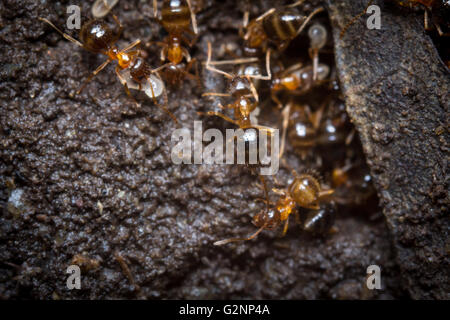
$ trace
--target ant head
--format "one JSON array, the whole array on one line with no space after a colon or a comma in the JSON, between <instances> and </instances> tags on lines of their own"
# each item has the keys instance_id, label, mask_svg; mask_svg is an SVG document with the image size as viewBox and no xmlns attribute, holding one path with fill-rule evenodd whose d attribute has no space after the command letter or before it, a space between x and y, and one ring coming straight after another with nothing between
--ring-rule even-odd
<instances>
[{"instance_id":1,"label":"ant head","mask_svg":"<svg viewBox=\"0 0 450 320\"><path fill-rule=\"evenodd\" d=\"M249 118L251 113L252 112L256 109L257 105L255 100L250 98L250 96L248 96L244 95L239 98L239 113L240 111L242 117L245 118Z\"/></svg>"},{"instance_id":2,"label":"ant head","mask_svg":"<svg viewBox=\"0 0 450 320\"><path fill-rule=\"evenodd\" d=\"M94 19L87 22L83 25L80 31L80 38L85 48L93 52L99 53L100 52L104 52L111 48L112 46L117 40L118 35L114 33L105 21L101 20Z\"/></svg>"},{"instance_id":3,"label":"ant head","mask_svg":"<svg viewBox=\"0 0 450 320\"><path fill-rule=\"evenodd\" d=\"M320 196L321 188L319 181L316 178L309 174L301 174L295 178L293 182L289 188L289 194L299 206L306 208L315 209L318 207L318 201Z\"/></svg>"}]
</instances>

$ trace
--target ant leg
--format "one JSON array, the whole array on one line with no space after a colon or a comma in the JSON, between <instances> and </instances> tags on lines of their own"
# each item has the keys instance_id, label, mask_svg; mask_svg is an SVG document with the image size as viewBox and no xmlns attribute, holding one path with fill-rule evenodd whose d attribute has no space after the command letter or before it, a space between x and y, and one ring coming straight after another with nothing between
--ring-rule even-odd
<instances>
[{"instance_id":1,"label":"ant leg","mask_svg":"<svg viewBox=\"0 0 450 320\"><path fill-rule=\"evenodd\" d=\"M248 75L248 77L256 79L265 80L270 80L272 76L271 74L270 65L270 56L271 52L270 47L267 51L266 56L266 68L267 76L257 75Z\"/></svg>"},{"instance_id":2,"label":"ant leg","mask_svg":"<svg viewBox=\"0 0 450 320\"><path fill-rule=\"evenodd\" d=\"M296 35L297 37L300 34L309 22L315 15L325 10L323 9L325 8L321 7L319 8L318 8L311 13L309 15L300 27L297 32Z\"/></svg>"},{"instance_id":3,"label":"ant leg","mask_svg":"<svg viewBox=\"0 0 450 320\"><path fill-rule=\"evenodd\" d=\"M295 220L297 224L301 225L301 221L300 216L298 210L294 210L294 214Z\"/></svg>"},{"instance_id":4,"label":"ant leg","mask_svg":"<svg viewBox=\"0 0 450 320\"><path fill-rule=\"evenodd\" d=\"M258 229L255 233L246 238L232 238L218 241L214 242L214 245L217 246L223 245L231 242L244 241L251 240L255 238L267 225L267 223L266 223Z\"/></svg>"},{"instance_id":5,"label":"ant leg","mask_svg":"<svg viewBox=\"0 0 450 320\"><path fill-rule=\"evenodd\" d=\"M282 108L282 103L281 101L276 94L276 91L275 90L271 90L271 97L272 101L276 103L277 104L277 108L280 109Z\"/></svg>"},{"instance_id":6,"label":"ant leg","mask_svg":"<svg viewBox=\"0 0 450 320\"><path fill-rule=\"evenodd\" d=\"M187 0L187 2L190 12L191 16L192 26L194 32L197 36L198 32L196 18L196 16L192 9L191 2L190 0Z\"/></svg>"},{"instance_id":7,"label":"ant leg","mask_svg":"<svg viewBox=\"0 0 450 320\"><path fill-rule=\"evenodd\" d=\"M353 128L349 134L347 136L345 140L345 144L346 146L350 145L353 140L354 136L356 132L355 128Z\"/></svg>"},{"instance_id":8,"label":"ant leg","mask_svg":"<svg viewBox=\"0 0 450 320\"><path fill-rule=\"evenodd\" d=\"M232 95L228 93L220 93L210 92L206 92L208 93L203 93L202 96L214 96L225 97L229 97Z\"/></svg>"},{"instance_id":9,"label":"ant leg","mask_svg":"<svg viewBox=\"0 0 450 320\"><path fill-rule=\"evenodd\" d=\"M262 175L258 174L259 178L260 179L263 186L263 190L266 198L267 199L266 206L267 210L269 210L269 206L270 202L269 196L268 189L266 181Z\"/></svg>"},{"instance_id":10,"label":"ant leg","mask_svg":"<svg viewBox=\"0 0 450 320\"><path fill-rule=\"evenodd\" d=\"M287 6L288 7L290 8L298 6L302 4L305 0L300 0L296 1L296 2L292 4Z\"/></svg>"},{"instance_id":11,"label":"ant leg","mask_svg":"<svg viewBox=\"0 0 450 320\"><path fill-rule=\"evenodd\" d=\"M135 47L136 46L140 45L141 41L140 39L139 39L135 41L120 51L121 52L126 52Z\"/></svg>"},{"instance_id":12,"label":"ant leg","mask_svg":"<svg viewBox=\"0 0 450 320\"><path fill-rule=\"evenodd\" d=\"M155 44L162 47L166 46L167 44L161 41L150 41L146 43L145 46L148 47L152 44Z\"/></svg>"},{"instance_id":13,"label":"ant leg","mask_svg":"<svg viewBox=\"0 0 450 320\"><path fill-rule=\"evenodd\" d=\"M131 93L128 86L126 79L120 74L120 70L119 66L116 66L115 70L116 74L119 79L119 80L124 87L125 90L127 94L134 102L139 109L140 105Z\"/></svg>"},{"instance_id":14,"label":"ant leg","mask_svg":"<svg viewBox=\"0 0 450 320\"><path fill-rule=\"evenodd\" d=\"M424 27L426 31L430 31L431 29L430 24L429 26L429 21L428 12L425 8L424 13Z\"/></svg>"},{"instance_id":15,"label":"ant leg","mask_svg":"<svg viewBox=\"0 0 450 320\"><path fill-rule=\"evenodd\" d=\"M328 189L330 190L323 190L319 192L319 198L324 198L328 196L329 196L334 193L334 190L332 189Z\"/></svg>"},{"instance_id":16,"label":"ant leg","mask_svg":"<svg viewBox=\"0 0 450 320\"><path fill-rule=\"evenodd\" d=\"M316 81L317 79L318 61L318 49L311 49L311 47L308 51L313 60L313 81Z\"/></svg>"},{"instance_id":17,"label":"ant leg","mask_svg":"<svg viewBox=\"0 0 450 320\"><path fill-rule=\"evenodd\" d=\"M324 109L327 103L327 101L324 101L326 102L322 104L317 111L313 112L311 112L309 105L305 105L305 113L308 119L313 126L314 130L318 130L322 119Z\"/></svg>"},{"instance_id":18,"label":"ant leg","mask_svg":"<svg viewBox=\"0 0 450 320\"><path fill-rule=\"evenodd\" d=\"M83 84L77 92L77 94L80 94L81 92L88 83L102 70L113 60L108 59L97 68L84 82Z\"/></svg>"},{"instance_id":19,"label":"ant leg","mask_svg":"<svg viewBox=\"0 0 450 320\"><path fill-rule=\"evenodd\" d=\"M286 235L288 227L289 222L289 218L287 218L285 222L282 234L282 238L283 237Z\"/></svg>"},{"instance_id":20,"label":"ant leg","mask_svg":"<svg viewBox=\"0 0 450 320\"><path fill-rule=\"evenodd\" d=\"M228 122L232 123L238 126L239 126L239 123L238 123L234 120L227 116L223 114L218 112L209 111L207 112L197 112L197 114L202 115L213 116L217 116L223 119Z\"/></svg>"},{"instance_id":21,"label":"ant leg","mask_svg":"<svg viewBox=\"0 0 450 320\"><path fill-rule=\"evenodd\" d=\"M112 16L116 24L117 24L119 28L116 38L117 36L117 39L120 38L121 35L123 31L123 26L119 19L118 18L115 14L112 14Z\"/></svg>"},{"instance_id":22,"label":"ant leg","mask_svg":"<svg viewBox=\"0 0 450 320\"><path fill-rule=\"evenodd\" d=\"M267 212L269 209L270 202L268 189L266 181L263 176L257 173L256 169L252 168L250 168L253 174L259 175L258 176L262 184L262 188L264 192L266 200L262 199L259 199L262 201L266 203L267 207Z\"/></svg>"},{"instance_id":23,"label":"ant leg","mask_svg":"<svg viewBox=\"0 0 450 320\"><path fill-rule=\"evenodd\" d=\"M187 62L190 62L191 61L191 57L188 51L189 50L184 49L186 48L181 48L182 52L182 54L185 58Z\"/></svg>"},{"instance_id":24,"label":"ant leg","mask_svg":"<svg viewBox=\"0 0 450 320\"><path fill-rule=\"evenodd\" d=\"M283 131L282 134L280 150L279 157L281 159L283 155L285 146L286 138L287 131L290 113L291 106L291 102L289 102L286 106L282 112L283 121L282 124Z\"/></svg>"},{"instance_id":25,"label":"ant leg","mask_svg":"<svg viewBox=\"0 0 450 320\"><path fill-rule=\"evenodd\" d=\"M266 17L270 15L276 11L276 9L274 8L272 8L270 9L255 19L255 21L259 21L264 19Z\"/></svg>"},{"instance_id":26,"label":"ant leg","mask_svg":"<svg viewBox=\"0 0 450 320\"><path fill-rule=\"evenodd\" d=\"M283 196L285 195L285 191L281 189L276 188L272 188L272 191L276 194L281 195L279 196Z\"/></svg>"},{"instance_id":27,"label":"ant leg","mask_svg":"<svg viewBox=\"0 0 450 320\"><path fill-rule=\"evenodd\" d=\"M154 85L150 84L150 87L152 95L152 99L155 105L167 113L178 126L179 123L177 119L173 113L167 109L168 103L168 97L167 92L165 88L163 89L163 93L164 105L160 105L157 101L154 93L153 86ZM155 73L158 78L162 81L162 80L158 73ZM156 68L158 69L162 68L160 67L161 68ZM151 71L154 72L154 71L155 70ZM163 67L166 65L162 66Z\"/></svg>"},{"instance_id":28,"label":"ant leg","mask_svg":"<svg viewBox=\"0 0 450 320\"><path fill-rule=\"evenodd\" d=\"M39 17L38 19L48 24L52 27L66 39L70 41L79 46L84 48L84 45L79 41L75 39L69 35L65 33L58 28L51 22L45 18L43 18Z\"/></svg>"},{"instance_id":29,"label":"ant leg","mask_svg":"<svg viewBox=\"0 0 450 320\"><path fill-rule=\"evenodd\" d=\"M269 136L273 133L275 129L270 127L259 125L255 125L249 124L251 125L243 126L239 127L244 130L247 129L252 128L267 132Z\"/></svg>"},{"instance_id":30,"label":"ant leg","mask_svg":"<svg viewBox=\"0 0 450 320\"><path fill-rule=\"evenodd\" d=\"M276 10L275 8L271 8L260 16L255 19L254 21L261 21L261 20L275 12ZM250 30L248 30L244 36L244 40L248 40L250 36Z\"/></svg>"},{"instance_id":31,"label":"ant leg","mask_svg":"<svg viewBox=\"0 0 450 320\"><path fill-rule=\"evenodd\" d=\"M157 4L157 0L153 0L153 8L154 18L159 18L157 17L158 13Z\"/></svg>"},{"instance_id":32,"label":"ant leg","mask_svg":"<svg viewBox=\"0 0 450 320\"><path fill-rule=\"evenodd\" d=\"M158 76L159 78L159 76L158 72L163 69L171 65L173 63L167 63L161 66L151 70L152 73L156 73Z\"/></svg>"},{"instance_id":33,"label":"ant leg","mask_svg":"<svg viewBox=\"0 0 450 320\"><path fill-rule=\"evenodd\" d=\"M367 12L368 7L372 4L373 0L370 0L365 9L353 18L352 19L351 21L347 23L341 31L340 34L340 39L342 39L345 33L350 26L354 24L356 20L357 20Z\"/></svg>"},{"instance_id":34,"label":"ant leg","mask_svg":"<svg viewBox=\"0 0 450 320\"><path fill-rule=\"evenodd\" d=\"M236 64L243 64L253 62L255 62L259 60L257 57L252 57L250 58L238 58L230 60L212 61L209 62L209 65L217 65ZM231 51L230 54L232 53Z\"/></svg>"},{"instance_id":35,"label":"ant leg","mask_svg":"<svg viewBox=\"0 0 450 320\"><path fill-rule=\"evenodd\" d=\"M247 74L246 78L248 79L250 85L250 89L254 98L255 98L256 102L259 102L259 96L255 87L252 81L251 81L249 76Z\"/></svg>"},{"instance_id":36,"label":"ant leg","mask_svg":"<svg viewBox=\"0 0 450 320\"><path fill-rule=\"evenodd\" d=\"M212 51L210 42L208 42L208 52L206 64L206 69L208 69L210 71L222 74L226 77L230 79L234 78L233 77L232 75L228 73L211 66L210 64L211 60L211 51Z\"/></svg>"},{"instance_id":37,"label":"ant leg","mask_svg":"<svg viewBox=\"0 0 450 320\"><path fill-rule=\"evenodd\" d=\"M135 47L140 45L142 40L138 39L137 40L130 44L126 47L123 49L119 51L122 52L127 52L134 48ZM134 50L136 51L132 51L137 53L138 51ZM130 56L131 54L133 52L130 52Z\"/></svg>"},{"instance_id":38,"label":"ant leg","mask_svg":"<svg viewBox=\"0 0 450 320\"><path fill-rule=\"evenodd\" d=\"M185 74L188 78L192 80L196 80L197 84L199 88L202 88L202 84L200 78L198 68L198 62L196 58L194 58L189 61L184 70L182 70L183 74ZM195 65L195 75L194 75L189 72L193 65Z\"/></svg>"}]
</instances>

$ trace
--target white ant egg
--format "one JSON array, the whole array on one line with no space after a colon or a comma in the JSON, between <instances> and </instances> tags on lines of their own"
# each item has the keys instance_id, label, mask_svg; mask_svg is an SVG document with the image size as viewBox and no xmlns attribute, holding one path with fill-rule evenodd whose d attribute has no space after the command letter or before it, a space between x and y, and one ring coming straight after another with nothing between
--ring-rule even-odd
<instances>
[{"instance_id":1,"label":"white ant egg","mask_svg":"<svg viewBox=\"0 0 450 320\"><path fill-rule=\"evenodd\" d=\"M97 0L92 7L92 14L94 18L102 18L107 15L112 8L117 4L118 0Z\"/></svg>"},{"instance_id":2,"label":"white ant egg","mask_svg":"<svg viewBox=\"0 0 450 320\"><path fill-rule=\"evenodd\" d=\"M309 28L308 33L311 43L310 42L311 47L317 49L321 49L325 44L327 40L327 32L324 26L320 24L316 23Z\"/></svg>"}]
</instances>

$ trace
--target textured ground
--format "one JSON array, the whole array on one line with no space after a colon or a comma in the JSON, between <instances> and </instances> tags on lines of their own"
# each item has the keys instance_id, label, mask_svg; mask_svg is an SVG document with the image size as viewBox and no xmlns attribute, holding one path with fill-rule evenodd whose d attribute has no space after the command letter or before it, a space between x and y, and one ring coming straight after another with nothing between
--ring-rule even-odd
<instances>
[{"instance_id":1,"label":"textured ground","mask_svg":"<svg viewBox=\"0 0 450 320\"><path fill-rule=\"evenodd\" d=\"M109 66L88 85L81 95L74 95L83 80L104 58L82 51L37 20L38 16L46 17L59 26L64 26L67 3L6 0L0 4L0 108L0 201L3 208L0 220L0 298L69 298L277 298L281 299L346 298L396 298L412 296L407 277L401 277L391 233L396 235L394 224L389 232L384 218L373 219L364 211L338 217L336 224L340 232L326 239L303 235L293 223L286 237L280 239L275 232L264 232L257 240L220 247L211 246L215 240L252 233L251 216L262 206L254 200L263 194L248 170L237 166L173 165L170 158L170 135L175 126L166 115L140 96L143 105L140 110L129 100L114 74L113 66ZM198 16L201 36L191 54L205 60L206 42L235 36L242 14L233 3L206 1L205 8ZM211 102L200 97L203 90L222 90L222 79L205 74L203 78L205 89L200 89L190 82L169 92L170 108L185 126L192 128L197 111L211 110ZM151 8L146 1L121 1L114 10L126 28L120 46L139 38L144 41L160 39L159 27L148 23ZM372 264L381 265L383 291L364 291L366 268ZM73 263L82 264L82 289L69 291L66 287L66 267ZM299 170L303 168L292 154L287 154L288 163ZM278 180L288 182L289 172L281 169ZM83 0L82 13L90 15L90 3ZM267 1L261 1L255 14L269 7ZM222 121L209 120L221 129L227 126ZM149 53L149 61L157 63L157 56Z\"/></svg>"}]
</instances>

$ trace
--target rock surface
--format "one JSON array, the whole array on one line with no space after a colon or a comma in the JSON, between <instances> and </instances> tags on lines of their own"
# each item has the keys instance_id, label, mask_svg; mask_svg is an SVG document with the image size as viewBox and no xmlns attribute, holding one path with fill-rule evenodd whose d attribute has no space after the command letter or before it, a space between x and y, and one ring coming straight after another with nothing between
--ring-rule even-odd
<instances>
[{"instance_id":1,"label":"rock surface","mask_svg":"<svg viewBox=\"0 0 450 320\"><path fill-rule=\"evenodd\" d=\"M341 83L346 99L347 110L359 133L375 183L396 251L397 260L410 296L417 299L450 299L449 221L448 146L449 139L448 118L450 107L450 72L441 61L431 39L424 33L422 17L400 10L381 1L374 1L381 9L381 30L368 30L363 18L348 29L342 40L336 41L336 54ZM355 15L364 9L366 2L330 1L330 16L334 28L335 38L339 38L339 31L348 21L346 17Z\"/></svg>"}]
</instances>

